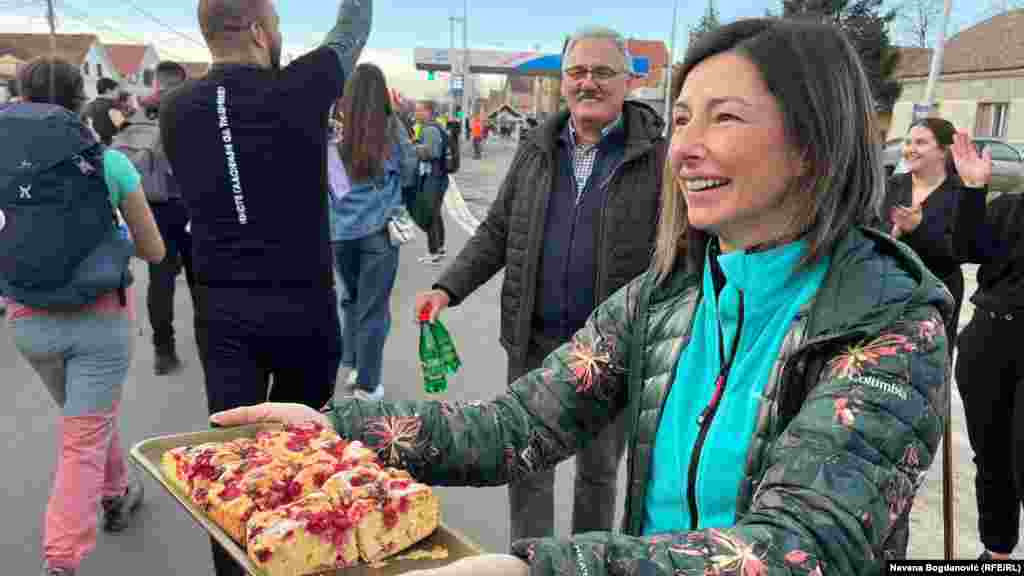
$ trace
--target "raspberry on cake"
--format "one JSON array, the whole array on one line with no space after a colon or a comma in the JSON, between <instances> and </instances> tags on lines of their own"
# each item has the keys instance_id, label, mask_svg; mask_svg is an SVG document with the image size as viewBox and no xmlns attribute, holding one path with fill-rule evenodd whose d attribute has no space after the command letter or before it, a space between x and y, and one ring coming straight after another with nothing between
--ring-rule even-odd
<instances>
[{"instance_id":1,"label":"raspberry on cake","mask_svg":"<svg viewBox=\"0 0 1024 576\"><path fill-rule=\"evenodd\" d=\"M297 470L291 463L276 461L248 470L239 477L226 475L223 482L213 482L207 490L197 491L194 501L220 526L235 540L240 543L245 542L245 526L250 517L257 512L270 510L292 502L301 496L301 486L293 481Z\"/></svg>"},{"instance_id":2,"label":"raspberry on cake","mask_svg":"<svg viewBox=\"0 0 1024 576\"><path fill-rule=\"evenodd\" d=\"M343 463L338 460L323 459L304 464L293 481L301 487L301 496L304 497L316 492L321 492L324 485L333 475L350 469L352 465Z\"/></svg>"},{"instance_id":3,"label":"raspberry on cake","mask_svg":"<svg viewBox=\"0 0 1024 576\"><path fill-rule=\"evenodd\" d=\"M314 493L296 502L268 511L255 514L249 521L247 528L247 551L254 564L270 576L300 576L355 565L359 558L355 527L374 506L372 502L358 502L346 508L335 507L328 496L322 493Z\"/></svg>"},{"instance_id":4,"label":"raspberry on cake","mask_svg":"<svg viewBox=\"0 0 1024 576\"><path fill-rule=\"evenodd\" d=\"M307 457L324 444L341 440L337 433L319 424L313 422L300 425L287 425L281 430L267 430L259 432L256 437L256 442L259 447L282 459L297 460Z\"/></svg>"},{"instance_id":5,"label":"raspberry on cake","mask_svg":"<svg viewBox=\"0 0 1024 576\"><path fill-rule=\"evenodd\" d=\"M367 463L351 469L339 472L330 477L323 485L322 490L329 495L338 506L345 506L354 501L375 498L378 494L378 481L387 478L379 465L372 463Z\"/></svg>"},{"instance_id":6,"label":"raspberry on cake","mask_svg":"<svg viewBox=\"0 0 1024 576\"><path fill-rule=\"evenodd\" d=\"M249 454L249 450L239 450L235 445L223 443L206 443L197 446L177 448L164 453L162 457L162 467L164 475L181 491L186 494L190 494L195 488L197 483L207 483L217 478L223 470L223 466L229 463L241 461L245 454Z\"/></svg>"},{"instance_id":7,"label":"raspberry on cake","mask_svg":"<svg viewBox=\"0 0 1024 576\"><path fill-rule=\"evenodd\" d=\"M402 472L400 477L386 479L381 482L383 495L374 511L367 515L357 528L357 536L361 557L368 562L375 562L400 552L429 536L438 528L440 520L440 508L438 499L429 486L413 482L407 473Z\"/></svg>"}]
</instances>

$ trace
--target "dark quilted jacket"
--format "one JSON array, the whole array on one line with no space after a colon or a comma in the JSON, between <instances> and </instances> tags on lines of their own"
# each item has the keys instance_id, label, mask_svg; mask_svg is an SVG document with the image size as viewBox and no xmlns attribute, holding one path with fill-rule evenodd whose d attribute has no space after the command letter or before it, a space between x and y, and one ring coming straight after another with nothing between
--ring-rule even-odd
<instances>
[{"instance_id":1,"label":"dark quilted jacket","mask_svg":"<svg viewBox=\"0 0 1024 576\"><path fill-rule=\"evenodd\" d=\"M648 274L639 277L598 307L583 329L546 359L542 367L513 382L508 393L488 403L407 402L395 403L348 401L337 404L331 415L341 436L364 441L390 464L405 467L418 479L436 485L500 485L556 465L570 456L624 411L630 410L632 427L627 505L623 534L590 533L563 540L529 540L516 543L512 551L532 564L531 574L614 575L676 574L689 575L877 574L881 571L882 545L899 515L910 505L938 449L949 390L949 362L943 321L952 311L952 297L907 246L865 228L850 232L833 253L831 268L813 303L803 311L785 341L774 379L765 392L747 466L749 480L738 496L738 520L734 527L640 537L644 493L648 480L652 445L676 365L690 334L699 275L680 270L652 294L644 307Z\"/></svg>"},{"instance_id":2,"label":"dark quilted jacket","mask_svg":"<svg viewBox=\"0 0 1024 576\"><path fill-rule=\"evenodd\" d=\"M570 117L566 110L532 132L530 138L520 146L487 216L455 260L435 284L452 295L451 305L456 306L504 267L505 275L501 293L501 343L510 356L511 373L519 375L531 334L538 275L549 196L553 188L552 174L557 152L557 139ZM623 110L627 143L623 163L610 183L595 249L598 255L595 300L600 303L644 271L652 253L667 142L662 135L664 123L652 109L642 104L626 102Z\"/></svg>"}]
</instances>

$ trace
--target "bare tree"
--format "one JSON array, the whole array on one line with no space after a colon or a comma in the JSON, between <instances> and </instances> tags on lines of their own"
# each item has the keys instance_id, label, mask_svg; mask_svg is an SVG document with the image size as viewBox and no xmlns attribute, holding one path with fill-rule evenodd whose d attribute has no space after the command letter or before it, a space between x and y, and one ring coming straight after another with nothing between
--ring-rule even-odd
<instances>
[{"instance_id":1,"label":"bare tree","mask_svg":"<svg viewBox=\"0 0 1024 576\"><path fill-rule=\"evenodd\" d=\"M912 45L924 48L930 47L930 41L932 33L937 26L941 25L941 20L943 5L942 0L904 0L898 11L904 34Z\"/></svg>"}]
</instances>

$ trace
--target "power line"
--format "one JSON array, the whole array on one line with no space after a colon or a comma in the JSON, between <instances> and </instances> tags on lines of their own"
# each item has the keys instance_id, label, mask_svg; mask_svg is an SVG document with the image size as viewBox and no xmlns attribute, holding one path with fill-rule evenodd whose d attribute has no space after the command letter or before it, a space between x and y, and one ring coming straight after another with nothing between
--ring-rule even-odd
<instances>
[{"instance_id":1,"label":"power line","mask_svg":"<svg viewBox=\"0 0 1024 576\"><path fill-rule=\"evenodd\" d=\"M129 0L120 0L154 22L165 28L176 35L189 41L205 49L208 46L179 31L175 28L159 19Z\"/></svg>"},{"instance_id":2,"label":"power line","mask_svg":"<svg viewBox=\"0 0 1024 576\"><path fill-rule=\"evenodd\" d=\"M65 1L62 2L65 13L70 13L77 14L77 16L68 16L72 19L91 26L105 30L124 38L140 44L148 44L145 40L133 35L128 34L122 31L100 22L93 20L87 13L80 9L70 5ZM189 61L192 59L184 58L179 54L167 50L160 50L164 53L180 61Z\"/></svg>"}]
</instances>

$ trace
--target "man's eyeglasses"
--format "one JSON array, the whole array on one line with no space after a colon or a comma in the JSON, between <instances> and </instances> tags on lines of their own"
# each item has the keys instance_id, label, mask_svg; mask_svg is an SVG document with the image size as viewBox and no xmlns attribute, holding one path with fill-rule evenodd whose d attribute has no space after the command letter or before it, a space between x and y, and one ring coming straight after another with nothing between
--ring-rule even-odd
<instances>
[{"instance_id":1,"label":"man's eyeglasses","mask_svg":"<svg viewBox=\"0 0 1024 576\"><path fill-rule=\"evenodd\" d=\"M574 81L580 81L586 78L588 75L596 81L608 81L624 73L604 65L591 66L577 65L566 69L564 73L568 78Z\"/></svg>"}]
</instances>

